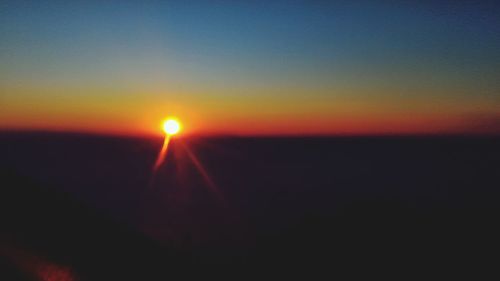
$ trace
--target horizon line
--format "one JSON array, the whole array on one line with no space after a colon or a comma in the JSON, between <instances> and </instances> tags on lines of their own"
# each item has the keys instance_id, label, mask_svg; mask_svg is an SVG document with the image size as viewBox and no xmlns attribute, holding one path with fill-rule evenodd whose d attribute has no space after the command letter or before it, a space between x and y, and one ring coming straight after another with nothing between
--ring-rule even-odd
<instances>
[{"instance_id":1,"label":"horizon line","mask_svg":"<svg viewBox=\"0 0 500 281\"><path fill-rule=\"evenodd\" d=\"M391 137L500 137L500 132L417 132L413 133L403 132L381 132L379 133L303 133L291 134L287 133L263 134L249 134L227 133L193 133L176 136L176 138L184 139L197 138L368 138ZM131 138L163 138L163 134L143 133L105 132L98 131L43 129L6 128L0 128L0 134L35 134L87 136L104 137Z\"/></svg>"}]
</instances>

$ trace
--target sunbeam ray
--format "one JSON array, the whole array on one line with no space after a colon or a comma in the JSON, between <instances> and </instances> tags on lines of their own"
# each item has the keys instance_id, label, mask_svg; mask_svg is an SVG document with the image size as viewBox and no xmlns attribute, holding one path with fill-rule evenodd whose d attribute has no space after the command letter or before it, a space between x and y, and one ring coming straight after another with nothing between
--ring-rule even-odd
<instances>
[{"instance_id":1,"label":"sunbeam ray","mask_svg":"<svg viewBox=\"0 0 500 281\"><path fill-rule=\"evenodd\" d=\"M195 166L209 188L218 198L222 200L224 199L222 194L219 189L215 183L211 178L208 173L199 160L189 148L188 146L183 143L181 143L182 146L186 152L188 156Z\"/></svg>"},{"instance_id":2,"label":"sunbeam ray","mask_svg":"<svg viewBox=\"0 0 500 281\"><path fill-rule=\"evenodd\" d=\"M165 139L162 147L155 163L153 168L153 172L154 174L161 165L164 162L168 148L168 146L170 142L171 136L167 134L165 137Z\"/></svg>"}]
</instances>

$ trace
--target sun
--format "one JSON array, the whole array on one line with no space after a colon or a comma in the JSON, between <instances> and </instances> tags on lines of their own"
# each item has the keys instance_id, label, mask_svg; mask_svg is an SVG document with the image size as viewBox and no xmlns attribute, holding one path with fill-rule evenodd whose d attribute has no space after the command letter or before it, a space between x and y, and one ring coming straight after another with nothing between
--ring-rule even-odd
<instances>
[{"instance_id":1,"label":"sun","mask_svg":"<svg viewBox=\"0 0 500 281\"><path fill-rule=\"evenodd\" d=\"M169 118L170 119L166 119L163 123L163 128L164 132L168 135L174 135L178 133L181 129L181 126L179 122L175 119Z\"/></svg>"}]
</instances>

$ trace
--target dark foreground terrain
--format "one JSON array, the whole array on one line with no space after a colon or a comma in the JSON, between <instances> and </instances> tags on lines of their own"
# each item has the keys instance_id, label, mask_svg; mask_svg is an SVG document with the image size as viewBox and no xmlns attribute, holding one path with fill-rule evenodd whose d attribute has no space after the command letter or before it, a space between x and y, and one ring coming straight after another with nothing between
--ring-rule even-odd
<instances>
[{"instance_id":1,"label":"dark foreground terrain","mask_svg":"<svg viewBox=\"0 0 500 281\"><path fill-rule=\"evenodd\" d=\"M0 280L154 280L206 278L218 276L240 279L253 276L264 278L270 273L281 279L303 273L311 279L316 274L341 275L390 273L406 279L436 270L445 276L456 275L469 270L476 276L498 266L498 226L500 210L500 138L471 137L289 138L244 138L176 139L172 141L165 164L152 177L152 167L162 143L161 138L156 140L60 134L2 133L0 139Z\"/></svg>"}]
</instances>

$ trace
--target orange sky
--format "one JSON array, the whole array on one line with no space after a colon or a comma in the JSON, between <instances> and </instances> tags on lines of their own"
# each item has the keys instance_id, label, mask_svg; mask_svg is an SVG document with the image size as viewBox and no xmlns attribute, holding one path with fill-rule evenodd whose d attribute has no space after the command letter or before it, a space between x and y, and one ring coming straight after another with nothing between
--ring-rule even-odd
<instances>
[{"instance_id":1,"label":"orange sky","mask_svg":"<svg viewBox=\"0 0 500 281\"><path fill-rule=\"evenodd\" d=\"M377 99L336 97L325 95L321 98L309 99L306 94L284 97L277 94L262 97L244 96L237 99L228 99L222 94L207 95L179 93L180 98L170 94L133 94L103 93L94 89L94 94L75 93L79 91L88 93L92 93L92 89L73 90L74 95L63 94L71 89L43 89L39 87L25 89L21 88L5 90L13 94L3 96L2 103L10 105L0 112L0 127L11 129L86 132L104 134L145 135L154 135L161 134L161 121L168 116L177 116L183 124L183 134L214 135L351 135L378 134L429 134L452 133L498 133L498 119L493 118L498 110L498 105L487 101L455 100L451 102L445 98L398 98L379 94Z\"/></svg>"}]
</instances>

